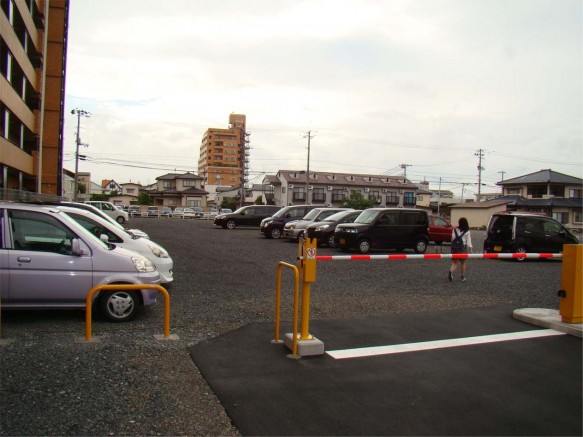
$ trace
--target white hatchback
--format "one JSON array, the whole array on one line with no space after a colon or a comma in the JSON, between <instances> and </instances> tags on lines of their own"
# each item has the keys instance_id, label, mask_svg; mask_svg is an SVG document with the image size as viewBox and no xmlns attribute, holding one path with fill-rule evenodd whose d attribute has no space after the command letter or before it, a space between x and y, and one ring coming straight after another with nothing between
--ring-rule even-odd
<instances>
[{"instance_id":1,"label":"white hatchback","mask_svg":"<svg viewBox=\"0 0 583 437\"><path fill-rule=\"evenodd\" d=\"M138 253L150 260L154 265L160 274L161 283L167 284L173 281L173 261L166 250L158 244L150 240L132 235L125 231L121 230L110 222L88 211L72 207L58 206L56 208L63 211L78 223L98 238L107 243L111 243Z\"/></svg>"}]
</instances>

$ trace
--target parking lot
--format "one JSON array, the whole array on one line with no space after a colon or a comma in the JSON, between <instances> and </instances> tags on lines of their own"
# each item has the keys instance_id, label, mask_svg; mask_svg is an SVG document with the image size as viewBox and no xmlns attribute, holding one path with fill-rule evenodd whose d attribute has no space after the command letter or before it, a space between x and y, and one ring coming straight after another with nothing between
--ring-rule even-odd
<instances>
[{"instance_id":1,"label":"parking lot","mask_svg":"<svg viewBox=\"0 0 583 437\"><path fill-rule=\"evenodd\" d=\"M128 226L142 229L168 250L174 261L175 281L169 289L171 296L171 332L180 338L176 341L155 341L153 335L163 332L163 301L146 310L130 323L112 324L97 319L92 333L102 341L90 344L75 341L84 334L84 313L71 311L2 312L2 338L12 340L11 344L1 348L1 435L234 435L238 433L216 395L201 375L188 354L189 347L254 322L272 322L274 312L275 269L278 261L296 262L297 244L282 240L266 240L256 228L227 230L215 227L208 220L156 218L132 218ZM486 260L469 260L466 283L447 281L448 262L444 260L421 261L320 262L317 271L317 280L312 289L311 317L315 320L346 320L391 314L494 306L558 308L557 291L560 287L561 261L551 260L518 262ZM286 277L284 284L283 318L289 320L291 315L290 282ZM472 231L475 251L480 251L484 232ZM338 254L338 250L322 248L318 254Z\"/></svg>"}]
</instances>

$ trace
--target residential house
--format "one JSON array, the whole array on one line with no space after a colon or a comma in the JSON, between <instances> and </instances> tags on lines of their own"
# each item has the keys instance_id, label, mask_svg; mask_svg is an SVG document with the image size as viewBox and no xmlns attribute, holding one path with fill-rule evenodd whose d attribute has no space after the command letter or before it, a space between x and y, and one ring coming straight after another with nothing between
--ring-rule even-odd
<instances>
[{"instance_id":1,"label":"residential house","mask_svg":"<svg viewBox=\"0 0 583 437\"><path fill-rule=\"evenodd\" d=\"M117 192L118 194L122 193L122 186L115 181L110 179L106 179L101 182L102 193L110 195L113 192Z\"/></svg>"},{"instance_id":2,"label":"residential house","mask_svg":"<svg viewBox=\"0 0 583 437\"><path fill-rule=\"evenodd\" d=\"M556 172L548 169L496 183L503 188L503 196L484 202L478 202L464 203L451 206L451 219L454 224L462 216L467 217L471 227L481 227L486 226L490 217L494 212L505 211L516 211L542 213L557 220L568 228L576 232L581 232L583 228L583 179Z\"/></svg>"},{"instance_id":3,"label":"residential house","mask_svg":"<svg viewBox=\"0 0 583 437\"><path fill-rule=\"evenodd\" d=\"M143 187L138 183L131 183L123 183L119 184L120 188L117 196L110 197L110 201L117 205L122 205L126 206L138 203L138 196Z\"/></svg>"},{"instance_id":4,"label":"residential house","mask_svg":"<svg viewBox=\"0 0 583 437\"><path fill-rule=\"evenodd\" d=\"M344 173L310 172L308 178L305 171L291 170L281 170L275 175L266 176L263 183L273 186L273 190L266 196L270 203L279 206L284 206L298 204L324 204L337 207L342 205L354 192L360 192L364 198L372 200L380 207L416 207L416 197L419 187L402 176L370 175Z\"/></svg>"},{"instance_id":5,"label":"residential house","mask_svg":"<svg viewBox=\"0 0 583 437\"><path fill-rule=\"evenodd\" d=\"M202 188L202 184L203 178L192 173L177 174L170 173L156 178L157 182L154 189L147 191L156 206L162 206L174 208L177 207L207 207L207 196L209 193Z\"/></svg>"}]
</instances>

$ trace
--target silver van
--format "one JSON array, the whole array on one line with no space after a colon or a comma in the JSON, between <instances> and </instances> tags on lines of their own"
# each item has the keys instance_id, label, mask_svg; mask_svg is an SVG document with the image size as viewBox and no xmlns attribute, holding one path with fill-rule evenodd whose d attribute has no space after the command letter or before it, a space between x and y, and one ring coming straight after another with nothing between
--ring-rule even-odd
<instances>
[{"instance_id":1,"label":"silver van","mask_svg":"<svg viewBox=\"0 0 583 437\"><path fill-rule=\"evenodd\" d=\"M129 220L129 216L127 212L120 209L110 202L104 201L87 201L83 203L85 203L93 206L99 209L122 225Z\"/></svg>"},{"instance_id":2,"label":"silver van","mask_svg":"<svg viewBox=\"0 0 583 437\"><path fill-rule=\"evenodd\" d=\"M137 253L105 243L81 226L65 213L55 208L26 204L0 202L0 296L3 309L85 308L85 299L90 290L96 285L115 284L160 284L160 275L150 260ZM156 303L158 291L154 290L99 292L95 298L95 305L107 319L116 322L132 320L141 305L150 305Z\"/></svg>"}]
</instances>

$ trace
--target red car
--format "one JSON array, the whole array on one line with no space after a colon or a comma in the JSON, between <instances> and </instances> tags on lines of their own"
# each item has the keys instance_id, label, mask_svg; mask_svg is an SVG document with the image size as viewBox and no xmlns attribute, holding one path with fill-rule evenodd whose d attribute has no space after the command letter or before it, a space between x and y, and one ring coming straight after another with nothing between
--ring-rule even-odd
<instances>
[{"instance_id":1,"label":"red car","mask_svg":"<svg viewBox=\"0 0 583 437\"><path fill-rule=\"evenodd\" d=\"M429 234L430 240L434 242L436 245L440 245L444 242L451 242L451 238L452 232L454 228L448 221L436 215L429 215Z\"/></svg>"}]
</instances>

